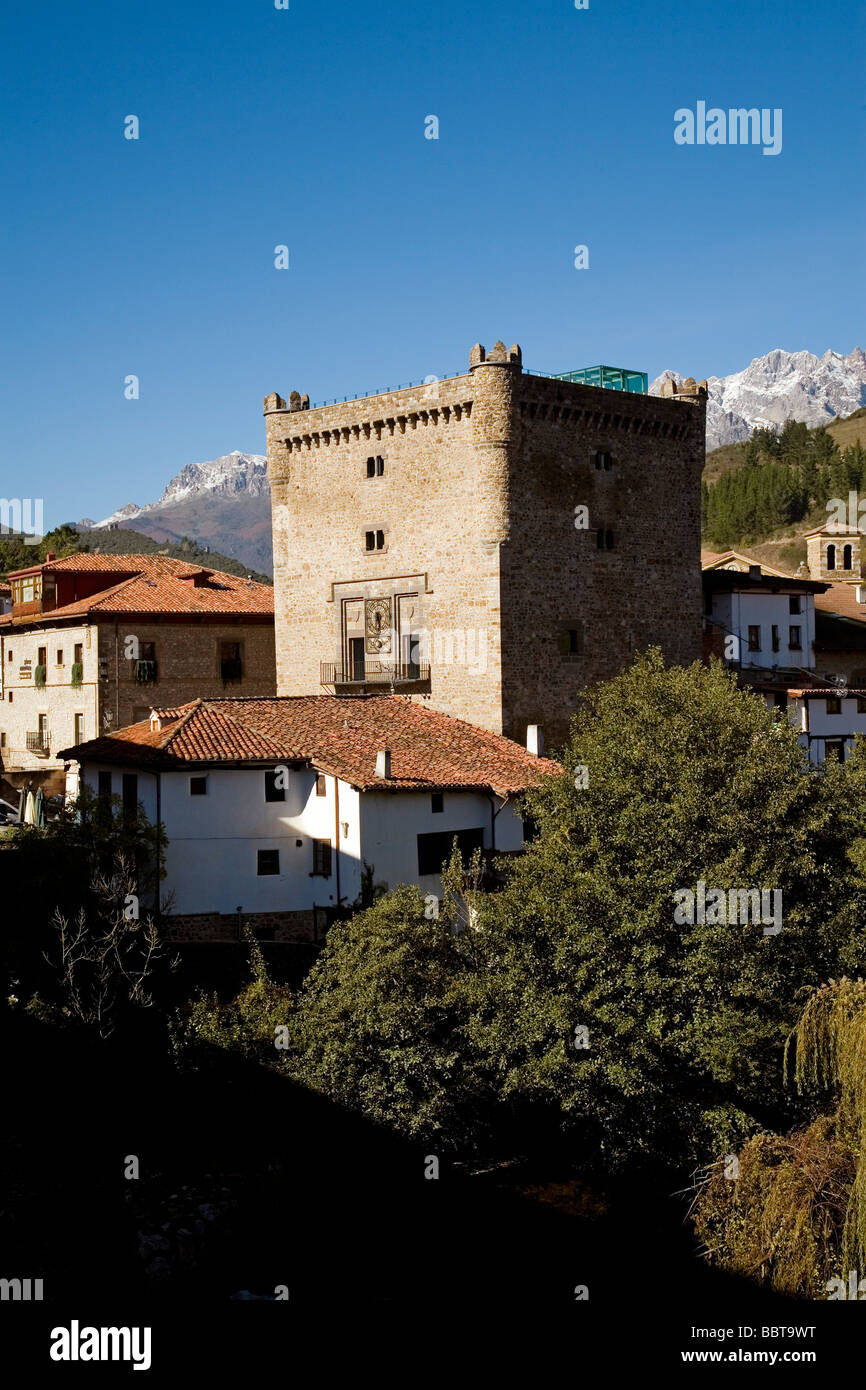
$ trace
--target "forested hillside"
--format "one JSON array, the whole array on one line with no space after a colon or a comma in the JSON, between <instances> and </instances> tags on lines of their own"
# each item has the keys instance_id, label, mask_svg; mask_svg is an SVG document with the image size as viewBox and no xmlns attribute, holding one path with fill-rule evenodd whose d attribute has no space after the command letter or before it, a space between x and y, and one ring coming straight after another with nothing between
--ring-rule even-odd
<instances>
[{"instance_id":1,"label":"forested hillside","mask_svg":"<svg viewBox=\"0 0 866 1390\"><path fill-rule=\"evenodd\" d=\"M826 503L832 498L846 499L850 490L860 491L866 483L866 452L860 434L866 435L866 409L833 428L809 429L806 425L789 420L778 433L771 429L756 430L749 442L726 447L709 456L702 486L702 533L706 545L721 550L746 546L787 528L792 534L827 519Z\"/></svg>"}]
</instances>

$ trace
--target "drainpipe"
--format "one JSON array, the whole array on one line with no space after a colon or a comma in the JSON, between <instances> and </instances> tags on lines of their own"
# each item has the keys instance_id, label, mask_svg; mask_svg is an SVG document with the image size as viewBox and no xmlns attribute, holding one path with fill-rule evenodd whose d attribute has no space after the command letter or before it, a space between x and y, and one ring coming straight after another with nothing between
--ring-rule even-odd
<instances>
[{"instance_id":1,"label":"drainpipe","mask_svg":"<svg viewBox=\"0 0 866 1390\"><path fill-rule=\"evenodd\" d=\"M335 774L334 779L335 805L335 844L336 906L338 909L341 905L340 876L340 835L338 778Z\"/></svg>"},{"instance_id":2,"label":"drainpipe","mask_svg":"<svg viewBox=\"0 0 866 1390\"><path fill-rule=\"evenodd\" d=\"M115 729L119 727L119 640L118 623L116 619L115 624L115 725Z\"/></svg>"}]
</instances>

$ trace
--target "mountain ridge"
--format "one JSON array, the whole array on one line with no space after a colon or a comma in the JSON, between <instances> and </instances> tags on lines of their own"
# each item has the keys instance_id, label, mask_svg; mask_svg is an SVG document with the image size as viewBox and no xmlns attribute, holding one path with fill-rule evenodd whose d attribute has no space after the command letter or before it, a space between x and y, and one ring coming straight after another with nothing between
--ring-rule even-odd
<instances>
[{"instance_id":1,"label":"mountain ridge","mask_svg":"<svg viewBox=\"0 0 866 1390\"><path fill-rule=\"evenodd\" d=\"M848 355L828 349L820 358L804 349L790 353L778 347L755 359L743 370L725 377L708 376L707 427L707 452L728 444L748 441L755 428L781 427L787 418L814 427L849 415L866 404L866 353L858 346ZM649 394L658 395L665 380L684 381L679 373L667 368L650 385Z\"/></svg>"}]
</instances>

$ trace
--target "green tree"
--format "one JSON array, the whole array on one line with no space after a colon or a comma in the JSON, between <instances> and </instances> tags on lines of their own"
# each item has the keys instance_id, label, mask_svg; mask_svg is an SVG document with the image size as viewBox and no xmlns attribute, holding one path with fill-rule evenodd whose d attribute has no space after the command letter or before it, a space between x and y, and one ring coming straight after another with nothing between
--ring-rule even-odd
<instances>
[{"instance_id":1,"label":"green tree","mask_svg":"<svg viewBox=\"0 0 866 1390\"><path fill-rule=\"evenodd\" d=\"M292 1022L291 1065L298 1079L406 1135L456 1145L476 1139L495 1098L494 1074L468 1045L470 1011L478 990L472 986L483 957L478 934L472 925L478 866L465 889L458 855L446 871L444 897L424 899L416 888L402 886L350 920L332 927L324 950L300 992Z\"/></svg>"},{"instance_id":2,"label":"green tree","mask_svg":"<svg viewBox=\"0 0 866 1390\"><path fill-rule=\"evenodd\" d=\"M590 1128L609 1157L641 1153L677 1162L717 1151L712 1137L729 1146L778 1104L777 1081L785 1037L797 1018L797 992L854 965L862 956L862 884L848 854L855 819L845 767L809 774L794 732L719 666L665 669L657 652L638 659L632 669L588 694L564 758L568 775L549 778L527 803L541 833L514 868L509 886L482 913L483 938L491 963L469 1025L473 1050L496 1061L503 1096L555 1106L567 1122ZM764 934L763 924L677 924L674 895L703 881L709 887L781 891L784 925L779 934ZM587 788L571 775L576 767L587 768ZM574 1045L585 1027L589 1045Z\"/></svg>"},{"instance_id":3,"label":"green tree","mask_svg":"<svg viewBox=\"0 0 866 1390\"><path fill-rule=\"evenodd\" d=\"M459 1145L517 1126L526 1145L564 1134L610 1164L642 1157L677 1164L733 1147L771 1118L787 1114L777 1086L786 1036L799 1015L798 993L862 959L864 769L858 758L820 774L810 771L795 733L719 666L665 669L658 652L639 658L632 669L589 693L576 719L562 774L549 776L525 801L539 832L498 893L484 895L451 864L441 905L404 886L331 932L325 950L297 999L290 1064L299 1079L405 1133ZM702 881L710 888L782 892L782 931L765 934L766 922L677 923L675 894Z\"/></svg>"},{"instance_id":4,"label":"green tree","mask_svg":"<svg viewBox=\"0 0 866 1390\"><path fill-rule=\"evenodd\" d=\"M712 1262L734 1273L762 1279L783 1294L826 1299L835 1279L834 1297L848 1297L848 1271L866 1268L866 980L843 978L824 985L810 996L786 1047L787 1081L813 1102L810 1124L785 1134L762 1133L752 1138L731 1163L729 1158L716 1161L700 1174L693 1210L695 1226Z\"/></svg>"}]
</instances>

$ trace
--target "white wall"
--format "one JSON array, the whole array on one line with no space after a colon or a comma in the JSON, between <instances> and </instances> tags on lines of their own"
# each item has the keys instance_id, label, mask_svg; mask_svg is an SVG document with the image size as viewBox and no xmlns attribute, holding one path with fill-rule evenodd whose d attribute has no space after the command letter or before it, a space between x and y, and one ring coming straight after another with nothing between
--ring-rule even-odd
<instances>
[{"instance_id":1,"label":"white wall","mask_svg":"<svg viewBox=\"0 0 866 1390\"><path fill-rule=\"evenodd\" d=\"M332 852L332 877L313 877L313 839L327 839L334 847L339 833L339 894L344 906L359 897L363 861L374 865L376 883L418 883L423 892L441 893L440 875L418 876L417 834L483 827L485 848L490 846L491 802L485 795L469 792L444 793L444 812L433 813L430 793L359 793L344 782L326 777L326 796L316 796L316 774L311 770L290 770L285 802L266 802L264 769L222 769L209 771L207 795L190 796L189 777L205 774L175 771L161 773L161 816L168 840L162 894L173 894L171 911L177 914L288 911L337 904L337 855ZM523 825L510 802L496 818L496 849L504 851L523 848ZM156 776L139 771L138 798L151 822L157 819ZM111 770L113 794L121 795L123 768L88 763L83 780L96 793L99 770ZM257 875L257 850L276 849L280 854L280 875Z\"/></svg>"},{"instance_id":2,"label":"white wall","mask_svg":"<svg viewBox=\"0 0 866 1390\"><path fill-rule=\"evenodd\" d=\"M365 793L361 806L362 846L364 859L375 867L375 882L385 881L391 889L401 883L417 883L424 893L441 894L440 875L418 875L417 835L425 833L448 832L476 828L483 828L485 849L491 848L491 801L486 795L473 792L443 792L443 812L433 812L431 792L376 792ZM523 846L523 823L516 813L513 803L508 803L495 820L495 847L497 851L520 850ZM502 804L497 797L496 810Z\"/></svg>"},{"instance_id":3,"label":"white wall","mask_svg":"<svg viewBox=\"0 0 866 1390\"><path fill-rule=\"evenodd\" d=\"M740 660L742 665L769 668L774 666L812 668L815 663L813 645L815 633L814 600L811 594L801 594L801 614L790 614L789 609L789 595L756 591L714 593L712 619L723 625L727 632L734 632L740 638ZM752 653L748 648L749 625L760 626L761 651ZM788 647L789 627L795 625L800 627L801 649L792 649ZM780 644L778 653L772 650L772 625L778 626Z\"/></svg>"},{"instance_id":4,"label":"white wall","mask_svg":"<svg viewBox=\"0 0 866 1390\"><path fill-rule=\"evenodd\" d=\"M808 732L804 731L800 741L808 750L811 761L819 766L825 759L826 750L825 739L846 739L845 755L849 755L856 733L866 734L866 712L858 713L858 698L851 696L841 699L841 713L837 715L828 714L826 710L826 698L822 696L796 701L800 717L797 723L801 723L804 706L808 705Z\"/></svg>"},{"instance_id":5,"label":"white wall","mask_svg":"<svg viewBox=\"0 0 866 1390\"><path fill-rule=\"evenodd\" d=\"M213 912L258 912L304 910L314 905L334 905L337 899L334 854L331 878L312 877L314 838L335 843L334 778L326 778L326 795L316 796L316 774L310 770L289 770L285 801L266 802L264 769L217 769L205 773L180 771L162 772L160 815L168 838L163 893L173 895L171 911L178 914ZM340 820L348 825L348 835L342 836L340 895L357 896L359 881L357 838L358 830L357 794L341 783L339 790ZM139 773L139 799L150 821L156 821L156 777L149 773ZM259 876L256 863L259 850L278 850L280 874ZM207 776L207 794L191 795L189 789L191 777ZM96 792L101 765L87 765L86 782ZM123 769L114 767L112 793L121 795Z\"/></svg>"}]
</instances>

